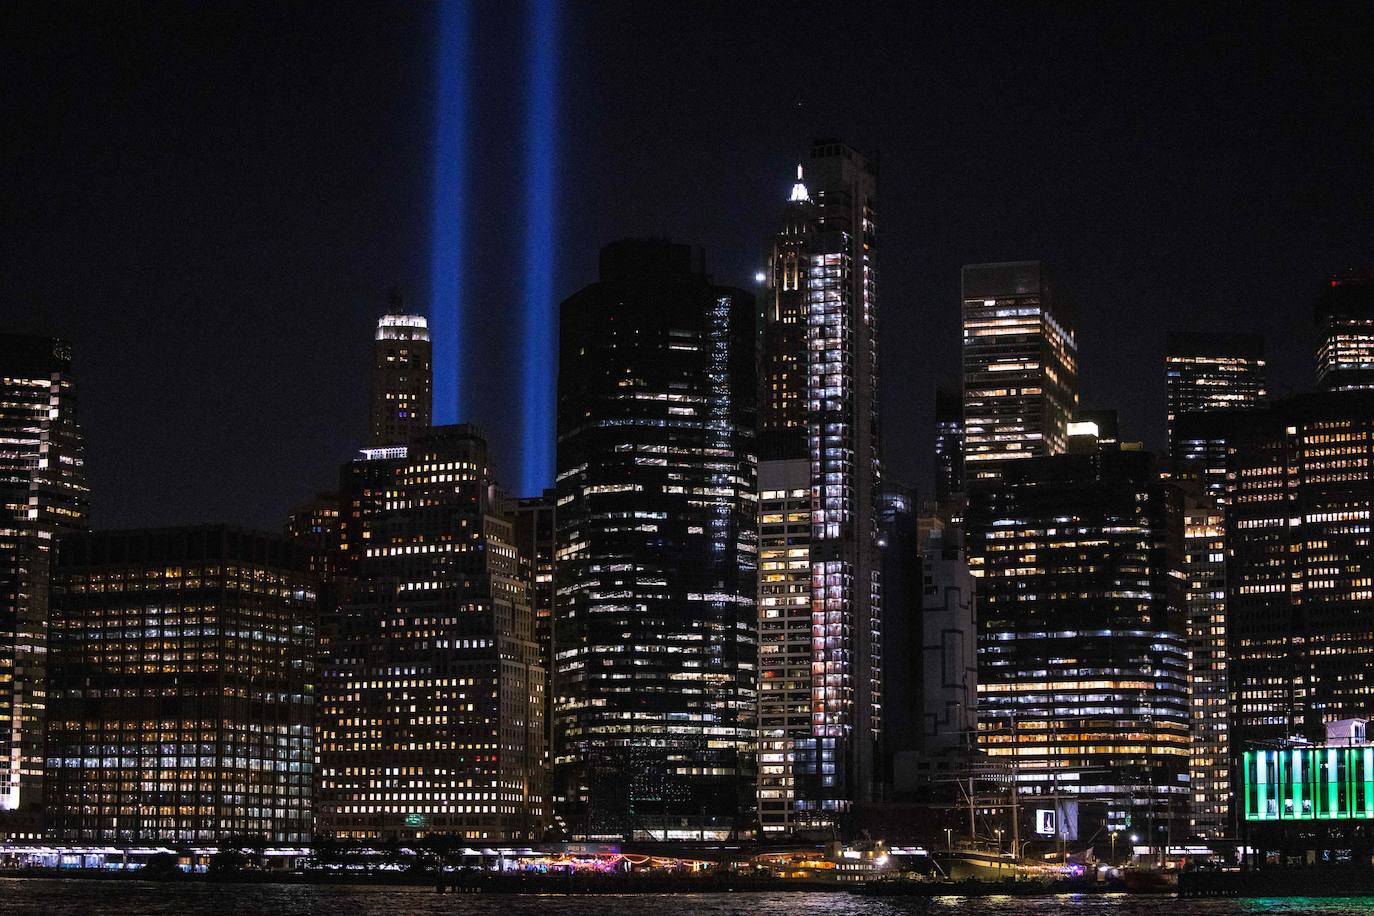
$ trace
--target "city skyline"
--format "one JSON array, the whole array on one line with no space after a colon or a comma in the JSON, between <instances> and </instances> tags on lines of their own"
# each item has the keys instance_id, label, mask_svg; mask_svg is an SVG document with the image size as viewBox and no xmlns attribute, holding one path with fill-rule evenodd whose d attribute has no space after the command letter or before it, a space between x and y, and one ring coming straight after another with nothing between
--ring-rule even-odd
<instances>
[{"instance_id":1,"label":"city skyline","mask_svg":"<svg viewBox=\"0 0 1374 916\"><path fill-rule=\"evenodd\" d=\"M1315 339L1309 305L1327 276L1366 259L1369 156L1364 108L1349 106L1350 92L1369 80L1363 65L1332 63L1370 31L1370 21L1348 9L1339 23L1301 21L1273 6L1252 13L1135 23L1153 42L1123 42L1117 18L1092 14L1080 19L1001 9L975 53L934 46L982 16L960 11L921 11L921 29L894 28L893 11L854 13L816 75L784 47L780 76L740 79L742 64L715 50L666 68L606 35L652 35L652 17L631 9L589 12L561 23L554 301L591 280L596 246L612 238L661 233L709 248L715 281L745 286L764 265L771 213L812 133L835 131L860 149L880 149L889 179L884 195L889 327L899 339L951 341L962 263L1044 257L1080 305L1083 405L1121 407L1124 435L1163 448L1162 329L1203 330L1250 323L1270 341L1271 389L1279 397L1306 389ZM98 527L193 522L196 512L272 529L297 497L288 479L329 487L335 458L356 443L365 422L346 408L368 384L356 358L393 285L420 311L428 310L434 22L419 6L388 15L333 15L308 32L289 9L273 24L229 14L203 21L183 11L106 23L132 48L154 52L168 33L186 33L199 52L125 70L121 51L69 35L84 69L68 74L16 47L16 78L51 106L15 111L17 232L5 240L7 261L25 266L0 280L0 313L17 329L72 338L94 394L86 405ZM479 315L467 335L472 416L488 433L500 479L519 482L521 424L516 406L522 267L524 104L514 105L528 70L521 51L505 62L476 42L472 117L487 139L470 153L469 259ZM894 475L926 489L934 385L957 377L956 349L935 343L889 365L884 407ZM1006 87L1007 67L983 65L1030 25L1067 69L1020 72L1004 106L968 106ZM687 46L710 50L707 36L757 33L766 10L677 16ZM479 11L468 25L519 50L527 43L524 11ZM159 499L122 487L146 447L169 458ZM240 86L228 86L215 75L245 39L261 39ZM823 78L859 57L858 46L872 43L871 77ZM692 85L700 102L646 107L646 100L677 97L678 85ZM35 14L33 28L62 37L76 25ZM275 397L287 373L301 373L320 382ZM589 123L582 97L602 99L595 133L569 126ZM1000 123L1015 128L1021 143L985 142ZM117 437L130 424L150 429L139 446ZM283 34L303 35L300 54L279 53ZM326 328L338 330L324 346L297 346ZM307 73L336 73L336 83L317 87ZM878 34L915 34L907 42L873 41ZM1272 35L1256 26L1270 19L1286 24ZM88 189L77 211L69 186ZM798 29L821 14L802 8ZM340 143L324 125L344 125Z\"/></svg>"},{"instance_id":2,"label":"city skyline","mask_svg":"<svg viewBox=\"0 0 1374 916\"><path fill-rule=\"evenodd\" d=\"M35 8L24 24L71 36L77 79L26 56L21 81L55 80L15 122L33 141L15 160L16 232L1 236L0 438L0 878L14 868L253 877L434 879L438 889L620 887L726 880L725 891L856 887L866 894L1152 892L1172 883L1181 897L1251 893L1244 877L1338 869L1363 893L1374 888L1374 189L1374 110L1341 103L1366 65L1333 67L1330 46L1374 31L1273 5L1146 16L992 4L959 9L799 6L790 29L833 29L835 42L793 41L763 55L736 54L759 12L664 2L654 22L633 6L440 1L397 9L169 7L164 18L81 9L72 18L109 31L96 41Z\"/></svg>"}]
</instances>

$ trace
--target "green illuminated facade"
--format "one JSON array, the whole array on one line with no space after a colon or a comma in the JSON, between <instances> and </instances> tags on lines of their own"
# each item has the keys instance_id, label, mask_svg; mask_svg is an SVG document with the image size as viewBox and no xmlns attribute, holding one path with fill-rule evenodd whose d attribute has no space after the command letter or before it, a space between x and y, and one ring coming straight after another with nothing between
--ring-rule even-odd
<instances>
[{"instance_id":1,"label":"green illuminated facade","mask_svg":"<svg viewBox=\"0 0 1374 916\"><path fill-rule=\"evenodd\" d=\"M1309 746L1279 750L1246 751L1243 755L1244 817L1246 821L1374 820L1374 746Z\"/></svg>"}]
</instances>

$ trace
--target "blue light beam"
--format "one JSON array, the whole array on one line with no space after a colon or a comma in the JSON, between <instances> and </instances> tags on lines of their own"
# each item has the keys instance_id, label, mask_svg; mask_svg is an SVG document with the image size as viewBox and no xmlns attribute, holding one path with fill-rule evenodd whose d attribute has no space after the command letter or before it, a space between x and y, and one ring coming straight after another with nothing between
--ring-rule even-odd
<instances>
[{"instance_id":1,"label":"blue light beam","mask_svg":"<svg viewBox=\"0 0 1374 916\"><path fill-rule=\"evenodd\" d=\"M463 415L462 392L463 261L465 238L465 185L466 171L468 19L467 0L446 0L438 4L438 28L432 204L430 329L432 344L433 386L433 422L437 425L457 423Z\"/></svg>"},{"instance_id":2,"label":"blue light beam","mask_svg":"<svg viewBox=\"0 0 1374 916\"><path fill-rule=\"evenodd\" d=\"M530 0L527 40L529 56L525 204L523 339L524 350L523 371L521 493L535 496L552 483L554 468L554 389L557 358L556 345L557 319L553 303L554 247L555 152L557 101L557 0Z\"/></svg>"}]
</instances>

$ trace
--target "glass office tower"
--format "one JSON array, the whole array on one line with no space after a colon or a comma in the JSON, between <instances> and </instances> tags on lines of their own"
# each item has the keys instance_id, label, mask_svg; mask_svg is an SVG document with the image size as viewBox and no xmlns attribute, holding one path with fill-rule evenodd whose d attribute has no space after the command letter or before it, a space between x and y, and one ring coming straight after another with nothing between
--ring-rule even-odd
<instances>
[{"instance_id":1,"label":"glass office tower","mask_svg":"<svg viewBox=\"0 0 1374 916\"><path fill-rule=\"evenodd\" d=\"M690 247L663 240L626 240L602 249L599 280L561 303L557 468L557 602L554 621L555 761L565 824L575 837L669 839L727 837L753 823L755 722L757 529L755 303L747 292L712 284Z\"/></svg>"},{"instance_id":2,"label":"glass office tower","mask_svg":"<svg viewBox=\"0 0 1374 916\"><path fill-rule=\"evenodd\" d=\"M88 492L85 476L82 434L76 420L76 388L72 373L72 351L67 341L46 337L0 333L0 505L0 829L32 836L40 826L36 818L42 799L44 720L49 596L55 540L62 535L88 528Z\"/></svg>"},{"instance_id":3,"label":"glass office tower","mask_svg":"<svg viewBox=\"0 0 1374 916\"><path fill-rule=\"evenodd\" d=\"M964 463L970 482L992 474L1005 461L1064 453L1067 447L1068 427L1078 406L1076 341L1072 317L1062 297L1056 294L1039 261L964 265L962 272Z\"/></svg>"}]
</instances>

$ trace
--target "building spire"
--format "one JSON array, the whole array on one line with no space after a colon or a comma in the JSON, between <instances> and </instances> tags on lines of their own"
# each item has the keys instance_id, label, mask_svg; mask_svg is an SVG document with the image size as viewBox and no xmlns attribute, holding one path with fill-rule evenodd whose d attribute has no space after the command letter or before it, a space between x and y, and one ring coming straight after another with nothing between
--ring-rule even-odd
<instances>
[{"instance_id":1,"label":"building spire","mask_svg":"<svg viewBox=\"0 0 1374 916\"><path fill-rule=\"evenodd\" d=\"M789 198L789 202L810 201L808 189L803 182L803 167L801 163L798 163L796 180Z\"/></svg>"}]
</instances>

